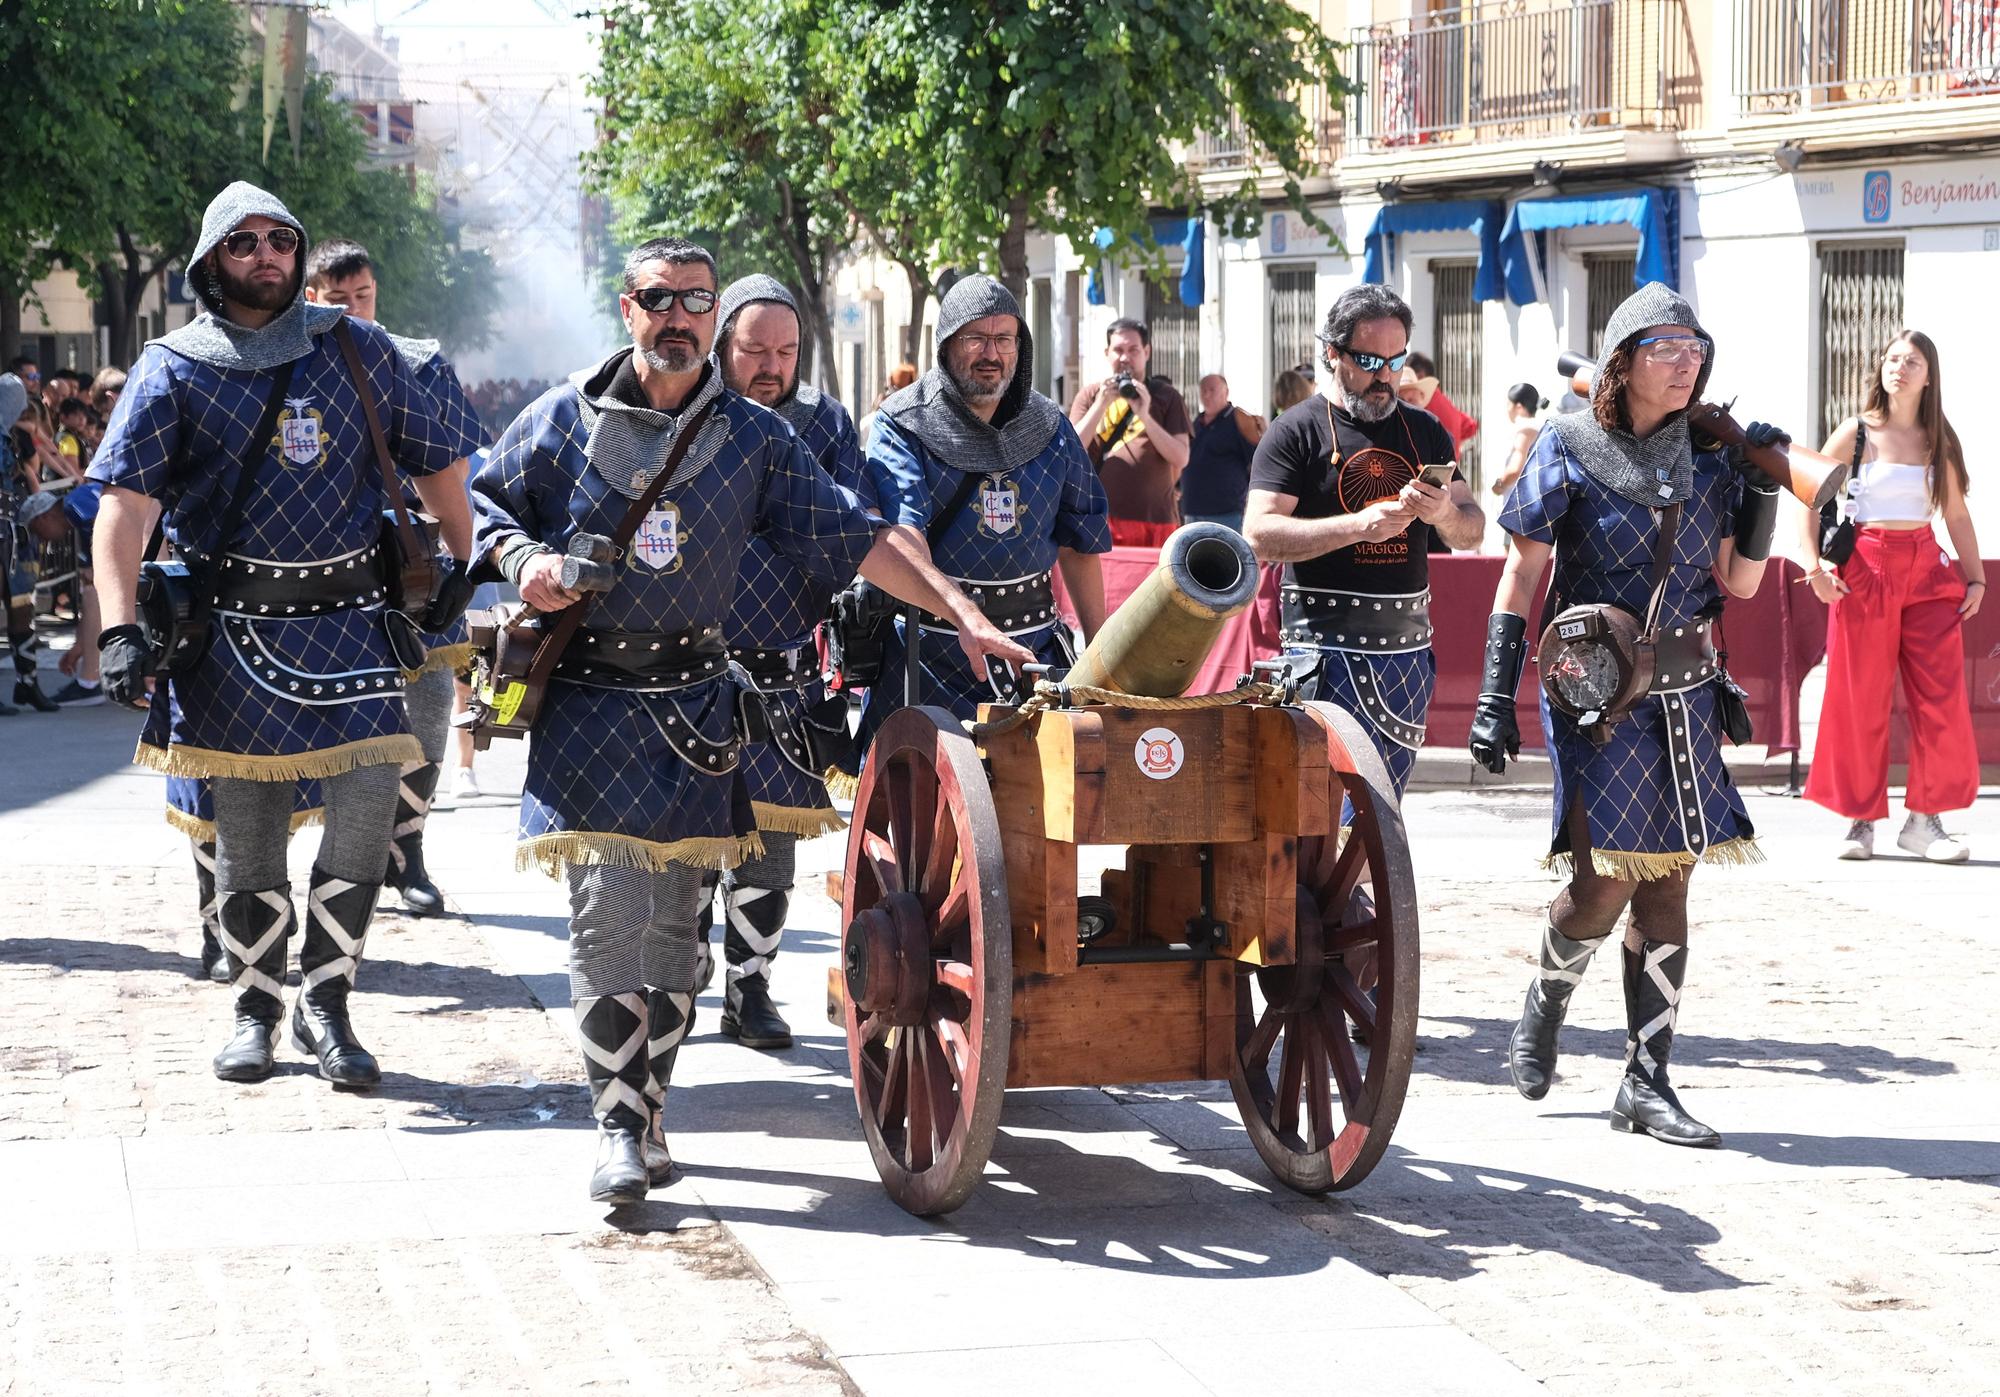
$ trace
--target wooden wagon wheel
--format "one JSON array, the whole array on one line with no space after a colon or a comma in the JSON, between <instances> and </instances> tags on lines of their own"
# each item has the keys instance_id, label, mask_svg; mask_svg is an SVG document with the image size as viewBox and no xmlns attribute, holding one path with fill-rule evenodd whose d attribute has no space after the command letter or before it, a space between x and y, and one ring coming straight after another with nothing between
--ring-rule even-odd
<instances>
[{"instance_id":1,"label":"wooden wagon wheel","mask_svg":"<svg viewBox=\"0 0 2000 1397\"><path fill-rule=\"evenodd\" d=\"M1012 992L1011 929L999 829L988 781L973 744L949 713L932 706L900 709L886 721L870 748L855 803L845 865L842 944L850 1068L863 1130L886 1191L900 1206L920 1217L949 1211L963 1204L977 1185L997 1134L1007 1068Z\"/></svg>"},{"instance_id":2,"label":"wooden wagon wheel","mask_svg":"<svg viewBox=\"0 0 2000 1397\"><path fill-rule=\"evenodd\" d=\"M1304 705L1327 732L1336 808L1343 792L1354 809L1350 834L1301 838L1298 859L1296 964L1240 971L1237 981L1237 1048L1230 1081L1251 1142L1282 1183L1305 1193L1351 1188L1367 1175L1386 1150L1405 1097L1415 1048L1419 976L1419 948L1414 880L1403 822L1386 769L1357 719L1331 704ZM1252 993L1253 982L1262 997L1261 1011Z\"/></svg>"}]
</instances>

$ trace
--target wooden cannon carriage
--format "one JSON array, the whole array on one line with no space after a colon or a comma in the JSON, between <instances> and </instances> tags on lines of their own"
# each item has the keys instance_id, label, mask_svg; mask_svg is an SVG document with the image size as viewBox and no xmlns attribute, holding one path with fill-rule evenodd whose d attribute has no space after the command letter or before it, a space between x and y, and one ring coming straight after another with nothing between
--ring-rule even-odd
<instances>
[{"instance_id":1,"label":"wooden cannon carriage","mask_svg":"<svg viewBox=\"0 0 2000 1397\"><path fill-rule=\"evenodd\" d=\"M877 733L857 795L845 863L842 962L829 976L829 1015L845 1026L859 1117L887 1192L912 1214L946 1213L970 1197L995 1142L1004 1088L1228 1080L1251 1142L1282 1183L1309 1194L1354 1186L1384 1154L1404 1098L1415 1042L1419 971L1416 902L1405 833L1386 771L1355 718L1328 703L1300 703L1282 666L1263 666L1232 694L1181 698L1223 622L1255 595L1257 564L1239 534L1210 523L1177 530L1153 575L1118 611L1060 684L1044 681L1021 707L987 706L973 735L939 708L902 708ZM1104 872L1101 897L1079 897L1079 850L1086 845L1126 845L1125 867Z\"/></svg>"}]
</instances>

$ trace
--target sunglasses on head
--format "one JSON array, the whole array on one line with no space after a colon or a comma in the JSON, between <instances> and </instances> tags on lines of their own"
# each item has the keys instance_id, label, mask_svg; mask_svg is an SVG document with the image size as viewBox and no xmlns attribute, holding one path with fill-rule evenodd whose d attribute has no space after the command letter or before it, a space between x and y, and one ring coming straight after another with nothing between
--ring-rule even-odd
<instances>
[{"instance_id":1,"label":"sunglasses on head","mask_svg":"<svg viewBox=\"0 0 2000 1397\"><path fill-rule=\"evenodd\" d=\"M255 230L237 230L227 235L222 241L222 248L235 260L250 260L255 254L260 242L267 244L275 255L288 256L297 251L301 240L297 230L281 226L260 232Z\"/></svg>"},{"instance_id":2,"label":"sunglasses on head","mask_svg":"<svg viewBox=\"0 0 2000 1397\"><path fill-rule=\"evenodd\" d=\"M1368 373L1376 373L1386 368L1391 371L1400 371L1410 356L1409 351L1390 357L1352 349L1346 345L1332 344L1333 350L1349 359L1359 368Z\"/></svg>"},{"instance_id":3,"label":"sunglasses on head","mask_svg":"<svg viewBox=\"0 0 2000 1397\"><path fill-rule=\"evenodd\" d=\"M701 288L681 289L657 286L638 289L628 294L647 313L659 314L670 310L676 298L690 316L706 315L713 310L718 299L716 291Z\"/></svg>"}]
</instances>

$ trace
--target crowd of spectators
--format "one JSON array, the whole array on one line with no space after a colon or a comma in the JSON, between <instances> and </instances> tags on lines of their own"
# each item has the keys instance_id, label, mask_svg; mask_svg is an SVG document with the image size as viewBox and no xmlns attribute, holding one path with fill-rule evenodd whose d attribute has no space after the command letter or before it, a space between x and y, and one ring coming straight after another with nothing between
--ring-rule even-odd
<instances>
[{"instance_id":1,"label":"crowd of spectators","mask_svg":"<svg viewBox=\"0 0 2000 1397\"><path fill-rule=\"evenodd\" d=\"M553 386L549 381L535 379L525 380L506 378L467 385L467 395L488 430L496 437L530 404Z\"/></svg>"}]
</instances>

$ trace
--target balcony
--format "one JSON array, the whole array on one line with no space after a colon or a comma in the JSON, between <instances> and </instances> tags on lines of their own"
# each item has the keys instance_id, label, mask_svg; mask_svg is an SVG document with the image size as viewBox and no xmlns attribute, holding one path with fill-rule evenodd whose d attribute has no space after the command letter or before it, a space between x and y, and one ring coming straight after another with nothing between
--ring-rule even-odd
<instances>
[{"instance_id":1,"label":"balcony","mask_svg":"<svg viewBox=\"0 0 2000 1397\"><path fill-rule=\"evenodd\" d=\"M1354 174L1438 177L1517 170L1542 157L1573 165L1670 158L1678 152L1678 134L1700 122L1700 71L1682 0L1589 0L1562 6L1543 0L1508 0L1354 30L1350 71L1363 89L1350 99L1346 134L1351 154L1365 162Z\"/></svg>"},{"instance_id":2,"label":"balcony","mask_svg":"<svg viewBox=\"0 0 2000 1397\"><path fill-rule=\"evenodd\" d=\"M1254 170L1275 175L1276 165L1250 138L1239 120L1231 119L1223 130L1199 133L1182 156L1189 170L1199 176L1241 175ZM1339 103L1330 100L1324 88L1314 88L1300 94L1300 105L1309 125L1303 156L1325 174L1341 157L1343 124Z\"/></svg>"},{"instance_id":3,"label":"balcony","mask_svg":"<svg viewBox=\"0 0 2000 1397\"><path fill-rule=\"evenodd\" d=\"M1735 60L1732 86L1740 115L1784 114L1865 105L1900 104L2000 94L2000 10L1992 4L1953 0L1737 0Z\"/></svg>"}]
</instances>

